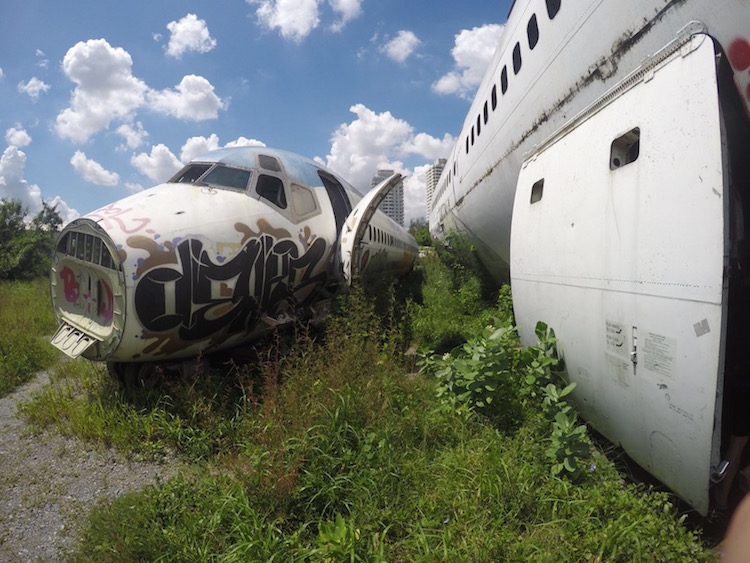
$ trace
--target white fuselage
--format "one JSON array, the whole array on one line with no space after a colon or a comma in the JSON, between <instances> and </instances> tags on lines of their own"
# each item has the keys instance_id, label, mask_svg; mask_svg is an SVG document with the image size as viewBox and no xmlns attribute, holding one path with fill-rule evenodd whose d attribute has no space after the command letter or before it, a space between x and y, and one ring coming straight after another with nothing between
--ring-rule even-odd
<instances>
[{"instance_id":1,"label":"white fuselage","mask_svg":"<svg viewBox=\"0 0 750 563\"><path fill-rule=\"evenodd\" d=\"M730 353L732 306L744 290L730 282L730 272L737 271L735 252L743 235L728 218L750 208L750 176L745 158L750 141L747 113L750 75L750 5L747 1L663 0L520 0L515 3L494 56L436 188L429 223L434 236L454 228L470 235L486 267L500 280L511 281L516 318L523 343L533 342L535 322L543 321L555 330L580 413L604 434L701 512L707 512L711 470L720 460L722 433L725 359ZM739 204L730 203L730 191L738 192Z\"/></svg>"},{"instance_id":2,"label":"white fuselage","mask_svg":"<svg viewBox=\"0 0 750 563\"><path fill-rule=\"evenodd\" d=\"M429 221L431 233L438 235L453 227L471 233L486 264L496 276L508 278L511 216L519 171L526 154L599 98L628 74L674 39L690 22L699 22L707 33L728 51L734 41L749 35L750 6L742 0L728 0L718 4L702 0L636 0L625 2L614 0L580 0L570 1L520 0L515 3L489 68L480 86L436 189ZM533 16L538 30L538 41L532 50L529 45L529 26ZM747 105L748 73L736 73ZM549 18L547 6L561 5L553 20ZM520 54L520 69L514 70L514 53ZM493 110L493 88L498 102Z\"/></svg>"}]
</instances>

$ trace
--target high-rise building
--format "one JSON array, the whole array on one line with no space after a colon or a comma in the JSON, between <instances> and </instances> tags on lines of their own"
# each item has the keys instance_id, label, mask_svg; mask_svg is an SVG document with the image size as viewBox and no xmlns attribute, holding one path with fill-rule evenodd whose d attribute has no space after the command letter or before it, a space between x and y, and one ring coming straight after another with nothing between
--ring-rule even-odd
<instances>
[{"instance_id":1,"label":"high-rise building","mask_svg":"<svg viewBox=\"0 0 750 563\"><path fill-rule=\"evenodd\" d=\"M401 181L393 187L380 204L379 209L398 223L403 226L404 218L404 204L403 181ZM371 188L373 188L393 174L394 170L378 170L376 175L371 179Z\"/></svg>"},{"instance_id":2,"label":"high-rise building","mask_svg":"<svg viewBox=\"0 0 750 563\"><path fill-rule=\"evenodd\" d=\"M432 209L433 196L437 188L438 182L442 173L447 159L440 158L435 161L427 171L426 176L425 194L426 196L426 215L428 219Z\"/></svg>"}]
</instances>

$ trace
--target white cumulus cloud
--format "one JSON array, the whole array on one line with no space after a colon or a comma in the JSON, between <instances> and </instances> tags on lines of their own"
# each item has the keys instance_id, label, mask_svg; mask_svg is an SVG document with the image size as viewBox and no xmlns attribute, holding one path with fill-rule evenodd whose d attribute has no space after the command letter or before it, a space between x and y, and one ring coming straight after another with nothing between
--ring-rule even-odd
<instances>
[{"instance_id":1,"label":"white cumulus cloud","mask_svg":"<svg viewBox=\"0 0 750 563\"><path fill-rule=\"evenodd\" d=\"M327 166L339 173L359 189L369 188L371 178L379 168L395 168L388 165L395 156L395 149L407 141L412 136L412 127L406 122L396 118L389 112L377 114L362 104L356 104L349 109L358 117L350 123L340 125L333 134L330 153L327 158Z\"/></svg>"},{"instance_id":2,"label":"white cumulus cloud","mask_svg":"<svg viewBox=\"0 0 750 563\"><path fill-rule=\"evenodd\" d=\"M56 130L60 136L78 142L84 142L97 132L107 128L112 120L125 119L144 103L147 86L140 80L132 75L132 58L123 48L113 48L104 38L78 43L67 52L63 60L63 71L76 85L72 95L70 106L58 114L56 122Z\"/></svg>"},{"instance_id":3,"label":"white cumulus cloud","mask_svg":"<svg viewBox=\"0 0 750 563\"><path fill-rule=\"evenodd\" d=\"M426 214L426 197L425 193L426 185L426 176L431 164L425 164L414 168L410 175L404 181L404 224L408 227L412 219L419 218L425 218Z\"/></svg>"},{"instance_id":4,"label":"white cumulus cloud","mask_svg":"<svg viewBox=\"0 0 750 563\"><path fill-rule=\"evenodd\" d=\"M173 57L180 58L185 52L192 51L202 53L210 52L217 44L215 39L211 37L207 26L205 20L197 18L195 14L189 13L178 21L173 21L167 24L167 28L170 32L170 39L166 50L167 54Z\"/></svg>"},{"instance_id":5,"label":"white cumulus cloud","mask_svg":"<svg viewBox=\"0 0 750 563\"><path fill-rule=\"evenodd\" d=\"M50 86L41 80L33 76L27 83L21 82L18 85L18 91L26 94L35 102L37 101L42 93L46 93L50 88Z\"/></svg>"},{"instance_id":6,"label":"white cumulus cloud","mask_svg":"<svg viewBox=\"0 0 750 563\"><path fill-rule=\"evenodd\" d=\"M251 4L258 4L257 12L258 20L265 28L276 30L286 39L290 39L298 43L305 39L319 24L319 5L321 0L246 0Z\"/></svg>"},{"instance_id":7,"label":"white cumulus cloud","mask_svg":"<svg viewBox=\"0 0 750 563\"><path fill-rule=\"evenodd\" d=\"M409 177L404 181L405 222L408 226L409 219L425 216L425 176L428 164L420 164L413 168L406 166L401 159L411 156L421 157L431 164L436 158L447 157L455 141L448 133L440 140L424 132L416 133L410 124L393 116L390 112L376 113L360 103L349 109L357 116L351 123L339 125L331 139L331 149L324 163L364 193L369 189L371 179L379 169L392 169Z\"/></svg>"},{"instance_id":8,"label":"white cumulus cloud","mask_svg":"<svg viewBox=\"0 0 750 563\"><path fill-rule=\"evenodd\" d=\"M159 144L152 147L150 153L140 153L131 157L131 163L139 172L148 177L157 183L162 183L167 180L183 167L179 159L163 144Z\"/></svg>"},{"instance_id":9,"label":"white cumulus cloud","mask_svg":"<svg viewBox=\"0 0 750 563\"><path fill-rule=\"evenodd\" d=\"M193 160L200 155L210 151L216 150L222 147L219 138L216 134L212 134L207 138L202 136L190 137L181 148L180 159L185 164ZM254 139L248 139L242 136L225 144L224 147L266 147L265 143Z\"/></svg>"},{"instance_id":10,"label":"white cumulus cloud","mask_svg":"<svg viewBox=\"0 0 750 563\"><path fill-rule=\"evenodd\" d=\"M426 133L418 133L401 145L400 150L405 154L415 154L433 161L438 158L443 158L449 154L455 142L454 137L446 132L441 140Z\"/></svg>"},{"instance_id":11,"label":"white cumulus cloud","mask_svg":"<svg viewBox=\"0 0 750 563\"><path fill-rule=\"evenodd\" d=\"M489 24L484 26L462 31L455 37L455 45L451 52L454 59L454 69L442 77L432 86L434 91L440 94L457 94L463 97L470 97L480 83L491 60L505 26L497 24Z\"/></svg>"},{"instance_id":12,"label":"white cumulus cloud","mask_svg":"<svg viewBox=\"0 0 750 563\"><path fill-rule=\"evenodd\" d=\"M391 59L399 63L404 63L413 53L421 43L418 37L411 31L401 30L396 37L384 44L381 49Z\"/></svg>"},{"instance_id":13,"label":"white cumulus cloud","mask_svg":"<svg viewBox=\"0 0 750 563\"><path fill-rule=\"evenodd\" d=\"M117 173L108 171L100 164L92 159L88 159L83 151L76 151L70 161L70 162L77 174L87 181L96 185L109 186L116 186L119 182L119 176Z\"/></svg>"},{"instance_id":14,"label":"white cumulus cloud","mask_svg":"<svg viewBox=\"0 0 750 563\"><path fill-rule=\"evenodd\" d=\"M146 143L146 139L149 133L145 131L141 122L135 123L124 123L117 128L117 132L123 139L127 148L131 149L135 149Z\"/></svg>"},{"instance_id":15,"label":"white cumulus cloud","mask_svg":"<svg viewBox=\"0 0 750 563\"><path fill-rule=\"evenodd\" d=\"M104 38L78 43L67 52L63 61L63 71L76 86L71 97L70 106L59 113L56 119L55 129L60 136L81 144L97 133L108 128L113 121L121 121L127 127L117 129L129 146L145 139L145 131L132 124L137 111L146 106L160 113L191 121L216 118L219 110L227 106L216 94L210 82L201 76L189 75L184 77L175 89L153 90L132 74L132 59L125 49L112 47Z\"/></svg>"},{"instance_id":16,"label":"white cumulus cloud","mask_svg":"<svg viewBox=\"0 0 750 563\"><path fill-rule=\"evenodd\" d=\"M8 144L14 146L21 148L29 145L32 140L31 136L20 126L8 128L5 134L5 139Z\"/></svg>"},{"instance_id":17,"label":"white cumulus cloud","mask_svg":"<svg viewBox=\"0 0 750 563\"><path fill-rule=\"evenodd\" d=\"M28 220L42 210L42 197L40 188L35 184L29 184L24 178L26 159L25 153L15 146L10 146L5 150L0 158L0 199L16 199L21 201L22 206L28 210ZM48 204L56 208L62 219L65 224L80 216L76 209L72 209L58 196L51 200L47 200Z\"/></svg>"},{"instance_id":18,"label":"white cumulus cloud","mask_svg":"<svg viewBox=\"0 0 750 563\"><path fill-rule=\"evenodd\" d=\"M207 138L202 136L190 137L181 148L180 160L185 164L192 160L199 155L219 148L219 139L216 134L212 134Z\"/></svg>"},{"instance_id":19,"label":"white cumulus cloud","mask_svg":"<svg viewBox=\"0 0 750 563\"><path fill-rule=\"evenodd\" d=\"M266 144L258 140L254 139L248 139L243 136L241 136L233 141L226 143L225 147L241 147L245 146L250 147L266 147Z\"/></svg>"},{"instance_id":20,"label":"white cumulus cloud","mask_svg":"<svg viewBox=\"0 0 750 563\"><path fill-rule=\"evenodd\" d=\"M362 12L362 0L329 0L329 4L338 17L338 19L329 27L332 31L337 32L341 31L346 25L350 21L358 17Z\"/></svg>"},{"instance_id":21,"label":"white cumulus cloud","mask_svg":"<svg viewBox=\"0 0 750 563\"><path fill-rule=\"evenodd\" d=\"M215 94L213 85L204 77L193 75L186 75L175 89L167 89L160 91L150 91L147 96L150 107L158 112L173 116L180 119L196 121L217 118L219 109L224 109L225 103Z\"/></svg>"}]
</instances>

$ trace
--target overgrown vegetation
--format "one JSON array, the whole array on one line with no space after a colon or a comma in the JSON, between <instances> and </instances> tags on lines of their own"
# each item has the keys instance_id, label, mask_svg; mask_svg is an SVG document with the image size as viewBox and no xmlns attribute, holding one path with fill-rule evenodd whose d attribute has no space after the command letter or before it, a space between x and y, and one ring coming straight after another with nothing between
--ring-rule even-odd
<instances>
[{"instance_id":1,"label":"overgrown vegetation","mask_svg":"<svg viewBox=\"0 0 750 563\"><path fill-rule=\"evenodd\" d=\"M37 427L54 425L62 432L156 458L167 450L200 468L197 472L100 504L93 510L74 559L110 561L152 560L177 561L552 561L713 560L694 533L687 531L667 495L623 483L614 465L591 443L566 398L572 389L559 377L554 335L540 324L538 347L520 348L510 317L508 289L488 309L471 302L482 298L481 283L470 268L452 273L436 254L424 260L424 301L410 303L407 316L395 294L376 305L359 289L352 290L322 333L312 334L302 328L258 349L258 359L249 366L229 365L180 380L166 378L153 389L123 391L111 382L103 369L84 361L68 362L56 368L51 386L24 410ZM405 334L413 334L421 344L446 346L451 333L459 343L456 349L435 354L422 349L423 372L413 373ZM455 243L447 252L460 253L471 249ZM454 256L454 263L465 263L467 256Z\"/></svg>"},{"instance_id":2,"label":"overgrown vegetation","mask_svg":"<svg viewBox=\"0 0 750 563\"><path fill-rule=\"evenodd\" d=\"M45 278L26 283L0 281L0 397L4 396L29 379L38 371L52 364L57 356L56 352L42 337L54 333L56 326L49 299L49 284Z\"/></svg>"},{"instance_id":3,"label":"overgrown vegetation","mask_svg":"<svg viewBox=\"0 0 750 563\"><path fill-rule=\"evenodd\" d=\"M492 319L496 305L500 314L512 319L512 308L509 289L498 290L477 258L475 249L464 236L451 231L446 238L446 244L436 243L431 252L427 252L420 263L427 281L422 288L422 298L420 303L412 304L411 319L414 339L420 346L441 353L446 352L463 343L476 334Z\"/></svg>"},{"instance_id":4,"label":"overgrown vegetation","mask_svg":"<svg viewBox=\"0 0 750 563\"><path fill-rule=\"evenodd\" d=\"M411 220L408 230L410 234L414 237L418 245L423 246L432 246L432 239L429 230L429 225L425 219L418 218Z\"/></svg>"},{"instance_id":5,"label":"overgrown vegetation","mask_svg":"<svg viewBox=\"0 0 750 563\"><path fill-rule=\"evenodd\" d=\"M55 207L51 207L44 201L42 210L27 224L26 218L28 212L18 200L0 200L0 280L30 280L48 275L49 271L51 250L57 233L62 225L62 220Z\"/></svg>"}]
</instances>

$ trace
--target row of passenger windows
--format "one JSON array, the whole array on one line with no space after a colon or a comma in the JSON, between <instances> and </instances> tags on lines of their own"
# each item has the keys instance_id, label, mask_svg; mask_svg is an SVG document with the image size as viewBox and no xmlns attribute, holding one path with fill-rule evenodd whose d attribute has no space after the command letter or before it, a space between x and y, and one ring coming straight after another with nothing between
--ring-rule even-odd
<instances>
[{"instance_id":1,"label":"row of passenger windows","mask_svg":"<svg viewBox=\"0 0 750 563\"><path fill-rule=\"evenodd\" d=\"M476 125L472 127L470 134L467 134L465 145L466 155L470 150L470 146L474 145L476 139L481 135L482 129L482 124L486 125L489 118L489 113L488 102L485 101L483 111L477 116ZM532 14L528 22L526 27L528 47L531 51L537 46L540 36L538 22L536 14ZM521 46L520 42L516 42L512 52L512 67L514 75L518 74L522 67L522 59ZM545 0L547 12L549 19L553 20L559 12L561 5L561 0ZM507 92L509 86L508 71L508 66L504 65L500 74L500 88L503 95ZM498 103L497 84L492 87L490 101L493 112L497 107Z\"/></svg>"},{"instance_id":2,"label":"row of passenger windows","mask_svg":"<svg viewBox=\"0 0 750 563\"><path fill-rule=\"evenodd\" d=\"M369 224L367 229L367 237L368 241L396 248L406 249L410 246L401 239L399 239L377 227Z\"/></svg>"},{"instance_id":3,"label":"row of passenger windows","mask_svg":"<svg viewBox=\"0 0 750 563\"><path fill-rule=\"evenodd\" d=\"M482 110L476 119L476 124L472 126L471 131L465 138L465 150L467 155L482 132L482 128L489 122L490 108L493 113L498 107L497 83L492 88L489 100L484 103ZM540 39L539 27L536 13L531 15L526 27L528 46L530 50L534 50ZM434 197L434 201L438 201L457 174L457 163L454 156L453 167L449 171ZM512 52L512 68L515 76L520 72L522 65L522 56L520 42L516 42ZM545 0L547 15L551 21L556 17L561 7L561 0ZM502 96L506 93L509 87L508 68L507 64L502 67L500 75L500 88Z\"/></svg>"}]
</instances>

